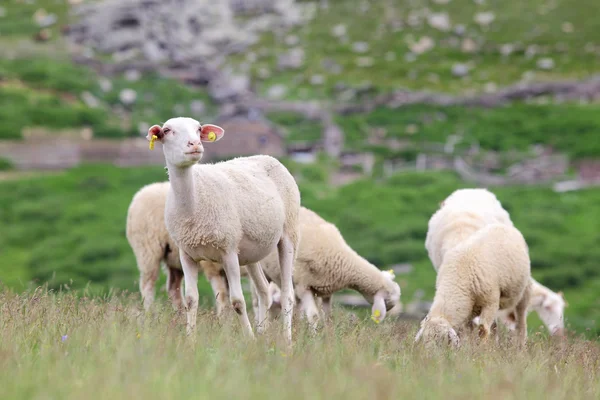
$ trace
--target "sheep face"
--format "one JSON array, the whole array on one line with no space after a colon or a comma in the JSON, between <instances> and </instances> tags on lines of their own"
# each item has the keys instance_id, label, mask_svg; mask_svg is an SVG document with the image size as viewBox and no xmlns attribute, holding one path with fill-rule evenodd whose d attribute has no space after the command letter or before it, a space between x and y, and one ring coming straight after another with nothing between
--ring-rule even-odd
<instances>
[{"instance_id":1,"label":"sheep face","mask_svg":"<svg viewBox=\"0 0 600 400\"><path fill-rule=\"evenodd\" d=\"M381 322L385 317L388 311L399 307L401 292L400 287L397 282L394 281L395 276L392 270L388 271L380 271L386 282L386 288L377 292L373 299L372 314L371 318L377 323Z\"/></svg>"},{"instance_id":2,"label":"sheep face","mask_svg":"<svg viewBox=\"0 0 600 400\"><path fill-rule=\"evenodd\" d=\"M459 338L455 330L447 320L441 317L432 317L428 316L421 322L421 326L415 338L415 343L423 342L427 345L442 344L449 344L457 348L460 344Z\"/></svg>"},{"instance_id":3,"label":"sheep face","mask_svg":"<svg viewBox=\"0 0 600 400\"><path fill-rule=\"evenodd\" d=\"M531 302L537 311L540 318L548 328L552 335L561 335L564 331L564 309L566 305L562 292L555 293L553 292L548 292L533 298Z\"/></svg>"},{"instance_id":4,"label":"sheep face","mask_svg":"<svg viewBox=\"0 0 600 400\"><path fill-rule=\"evenodd\" d=\"M185 168L197 163L201 160L204 150L202 142L213 142L221 139L224 133L223 129L215 125L206 124L202 125L197 121L191 118L178 117L170 119L162 126L156 125L152 126L148 132L147 138L151 143L151 148L154 141L160 141L163 145L163 150L167 163L177 167Z\"/></svg>"}]
</instances>

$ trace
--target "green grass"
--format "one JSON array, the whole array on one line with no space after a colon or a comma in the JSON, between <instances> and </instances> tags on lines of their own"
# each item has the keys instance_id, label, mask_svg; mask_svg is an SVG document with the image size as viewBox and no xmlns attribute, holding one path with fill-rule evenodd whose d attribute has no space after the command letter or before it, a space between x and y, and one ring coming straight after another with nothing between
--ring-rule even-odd
<instances>
[{"instance_id":1,"label":"green grass","mask_svg":"<svg viewBox=\"0 0 600 400\"><path fill-rule=\"evenodd\" d=\"M345 143L347 147L359 149L365 147L367 139L376 127L386 129L386 138L394 138L408 141L418 148L428 143L445 143L448 136L453 134L462 136L462 140L457 146L464 149L478 142L482 149L502 152L515 151L529 151L532 144L542 144L547 145L574 158L600 157L600 147L600 107L596 105L577 105L573 104L551 105L541 105L516 103L511 105L497 108L464 107L456 106L449 107L416 105L393 109L381 107L368 114L357 114L339 117L338 121L345 133ZM407 128L410 124L416 127L416 133L407 133Z\"/></svg>"},{"instance_id":2,"label":"green grass","mask_svg":"<svg viewBox=\"0 0 600 400\"><path fill-rule=\"evenodd\" d=\"M0 225L8 227L0 232L0 248L2 252L1 277L6 285L22 290L33 280L37 284L47 282L55 289L65 284L74 289L88 288L92 293L106 293L113 288L137 291L135 259L125 237L125 215L133 194L143 185L167 179L162 167L129 168L123 169L102 165L91 165L77 168L55 176L0 182ZM455 189L468 186L450 173L403 173L381 182L366 180L338 188L327 187L327 170L316 166L295 166L289 163L291 169L305 178L299 180L304 204L338 226L348 242L355 250L381 268L402 262L412 262L415 268L410 274L397 277L403 289L402 302L409 303L416 289L424 289L428 298L433 298L435 275L424 247L428 219L438 207L438 203ZM558 194L546 188L517 187L494 189L529 243L534 277L555 291L563 290L570 305L566 311L566 321L573 329L593 335L600 334L596 321L600 319L600 306L597 295L600 285L597 261L600 257L600 233L596 227L600 216L600 189L594 189ZM210 295L210 289L205 280L200 278L205 301Z\"/></svg>"},{"instance_id":3,"label":"green grass","mask_svg":"<svg viewBox=\"0 0 600 400\"><path fill-rule=\"evenodd\" d=\"M354 86L370 81L379 92L401 87L422 90L430 90L459 93L468 90L481 90L486 82L492 82L501 87L519 81L526 71L536 71L536 79L545 80L585 77L597 72L598 53L585 51L587 43L596 43L600 22L593 16L600 12L600 4L584 0L559 0L549 3L544 0L520 1L516 0L498 1L487 1L479 5L470 0L454 0L443 6L429 0L416 0L409 2L390 0L375 1L341 0L329 2L329 10L318 10L315 20L295 31L306 54L306 63L296 71L277 71L277 56L289 46L272 34L266 36L255 48L268 49L268 54L254 64L254 72L264 67L272 71L272 76L261 83L261 90L266 91L271 85L282 83L289 87L288 97L332 99L335 95L334 87L339 83ZM461 37L449 32L442 32L430 27L425 18L418 18L427 9L433 12L447 12L453 27L459 24L466 26L466 34ZM406 61L403 56L409 52L409 43L425 36L432 38L436 42L433 49L421 55L413 62ZM474 66L468 78L455 78L450 71L454 63L470 63ZM496 18L487 30L474 23L475 13L492 11ZM473 54L461 52L460 44L464 38L470 38L481 44L479 50ZM348 43L342 43L330 33L333 26L341 23L346 24ZM549 71L540 71L536 66L537 59L551 56L555 62L555 68ZM369 42L370 50L360 55L352 51L352 42ZM356 67L356 59L363 56L373 57L373 66L365 68ZM343 67L341 74L333 75L323 61L329 60ZM516 51L508 57L501 56L500 47L505 44L515 44ZM325 83L321 86L313 86L309 82L313 74L325 75ZM539 46L538 55L527 57L524 50L533 45ZM572 23L573 33L564 33L561 26L565 23ZM414 27L409 24L412 15L422 22ZM392 26L395 20L402 22L402 28L396 32ZM388 52L395 53L395 60L385 59ZM361 4L369 4L368 10L361 9ZM453 39L459 46L452 44Z\"/></svg>"},{"instance_id":4,"label":"green grass","mask_svg":"<svg viewBox=\"0 0 600 400\"><path fill-rule=\"evenodd\" d=\"M167 398L316 399L414 398L443 399L596 399L600 394L599 370L600 350L598 343L574 338L564 342L549 340L543 335L531 335L526 351L518 351L503 340L501 346L478 344L464 339L462 349L451 351L441 348L428 351L412 343L416 328L414 324L390 319L377 326L367 318L361 319L336 309L333 323L315 337L308 335L305 323L295 323L293 349L283 347L278 322L254 343L241 337L237 321L231 314L218 321L211 312L201 311L198 317L198 333L191 338L186 337L184 331L185 317L175 314L166 307L144 317L139 303L126 296L109 296L103 299L75 297L68 293L54 294L40 290L21 295L0 291L0 384L5 398L16 399L60 398L65 399L163 399Z\"/></svg>"}]
</instances>

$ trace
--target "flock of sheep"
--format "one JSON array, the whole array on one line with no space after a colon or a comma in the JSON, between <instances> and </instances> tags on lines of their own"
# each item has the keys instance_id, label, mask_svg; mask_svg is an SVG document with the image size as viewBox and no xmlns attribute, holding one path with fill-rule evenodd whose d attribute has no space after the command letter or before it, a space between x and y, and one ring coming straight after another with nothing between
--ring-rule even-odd
<instances>
[{"instance_id":1,"label":"flock of sheep","mask_svg":"<svg viewBox=\"0 0 600 400\"><path fill-rule=\"evenodd\" d=\"M154 287L160 273L161 262L166 266L168 294L175 309L186 309L188 334L195 330L199 296L197 286L198 275L201 269L210 283L215 295L218 316L230 304L237 313L244 332L253 338L254 333L248 316L240 279L243 274L250 277L256 332L262 332L270 320L281 314L286 340L291 344L293 312L302 312L313 329L317 328L322 312L326 318L331 314L331 294L346 288L359 291L372 306L371 318L379 324L389 312L401 312L400 290L392 271L381 271L358 254L347 244L336 227L300 204L300 193L294 178L277 159L263 155L237 158L214 164L198 164L204 152L203 142L213 142L223 138L224 130L216 125L202 125L193 118L171 118L162 126L154 125L148 131L151 150L156 140L162 144L170 181L146 185L136 193L127 212L127 237L136 257L140 275L140 288L145 308L150 309L154 299ZM564 331L563 311L566 304L561 293L554 293L531 278L528 245L494 194L484 189L462 189L454 192L440 204L440 209L430 218L425 246L437 274L435 298L428 314L422 322L414 341L460 343L460 336L477 328L480 337L485 338L492 333L498 319L512 331L516 331L519 344L526 340L526 319L528 310L535 310L553 335ZM185 298L181 293L185 279Z\"/></svg>"}]
</instances>

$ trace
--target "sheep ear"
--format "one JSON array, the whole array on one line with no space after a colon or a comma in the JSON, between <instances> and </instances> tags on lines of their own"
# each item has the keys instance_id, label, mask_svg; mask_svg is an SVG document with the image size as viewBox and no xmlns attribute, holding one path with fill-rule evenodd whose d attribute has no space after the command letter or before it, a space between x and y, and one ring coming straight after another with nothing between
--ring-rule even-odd
<instances>
[{"instance_id":1,"label":"sheep ear","mask_svg":"<svg viewBox=\"0 0 600 400\"><path fill-rule=\"evenodd\" d=\"M374 298L372 309L372 313L371 318L374 322L378 324L385 318L387 310L386 309L384 298L382 293L377 292Z\"/></svg>"},{"instance_id":2,"label":"sheep ear","mask_svg":"<svg viewBox=\"0 0 600 400\"><path fill-rule=\"evenodd\" d=\"M224 133L224 129L216 125L208 124L204 124L201 129L200 136L201 141L206 142L215 142L219 140L223 137Z\"/></svg>"},{"instance_id":3,"label":"sheep ear","mask_svg":"<svg viewBox=\"0 0 600 400\"><path fill-rule=\"evenodd\" d=\"M552 309L551 308L551 301L550 296L546 295L544 295L544 299L542 303L542 307L548 310Z\"/></svg>"},{"instance_id":4,"label":"sheep ear","mask_svg":"<svg viewBox=\"0 0 600 400\"><path fill-rule=\"evenodd\" d=\"M158 125L153 125L153 126L149 128L146 138L149 141L153 141L153 136L157 136L155 140L163 141L162 140L164 136L164 132L162 128Z\"/></svg>"},{"instance_id":5,"label":"sheep ear","mask_svg":"<svg viewBox=\"0 0 600 400\"><path fill-rule=\"evenodd\" d=\"M560 296L560 297L564 299L564 295L562 291L560 291L556 293Z\"/></svg>"}]
</instances>

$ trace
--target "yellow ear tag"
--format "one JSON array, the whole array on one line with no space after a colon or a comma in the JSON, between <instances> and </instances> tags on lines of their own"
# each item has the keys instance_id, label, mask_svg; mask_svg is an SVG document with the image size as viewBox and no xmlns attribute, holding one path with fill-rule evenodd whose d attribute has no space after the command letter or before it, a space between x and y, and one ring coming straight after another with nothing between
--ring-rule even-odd
<instances>
[{"instance_id":1,"label":"yellow ear tag","mask_svg":"<svg viewBox=\"0 0 600 400\"><path fill-rule=\"evenodd\" d=\"M387 271L392 275L392 277L396 278L395 277L395 273L393 269L391 269Z\"/></svg>"},{"instance_id":2,"label":"yellow ear tag","mask_svg":"<svg viewBox=\"0 0 600 400\"><path fill-rule=\"evenodd\" d=\"M375 323L379 324L380 322L379 318L381 315L381 314L380 310L375 310L372 315L371 318Z\"/></svg>"},{"instance_id":3,"label":"yellow ear tag","mask_svg":"<svg viewBox=\"0 0 600 400\"><path fill-rule=\"evenodd\" d=\"M210 131L208 134L207 139L212 142L215 141L217 136L215 132L214 131Z\"/></svg>"},{"instance_id":4,"label":"yellow ear tag","mask_svg":"<svg viewBox=\"0 0 600 400\"><path fill-rule=\"evenodd\" d=\"M156 135L153 135L150 141L149 145L149 149L152 150L154 149L154 144L155 140L159 139L158 138Z\"/></svg>"}]
</instances>

